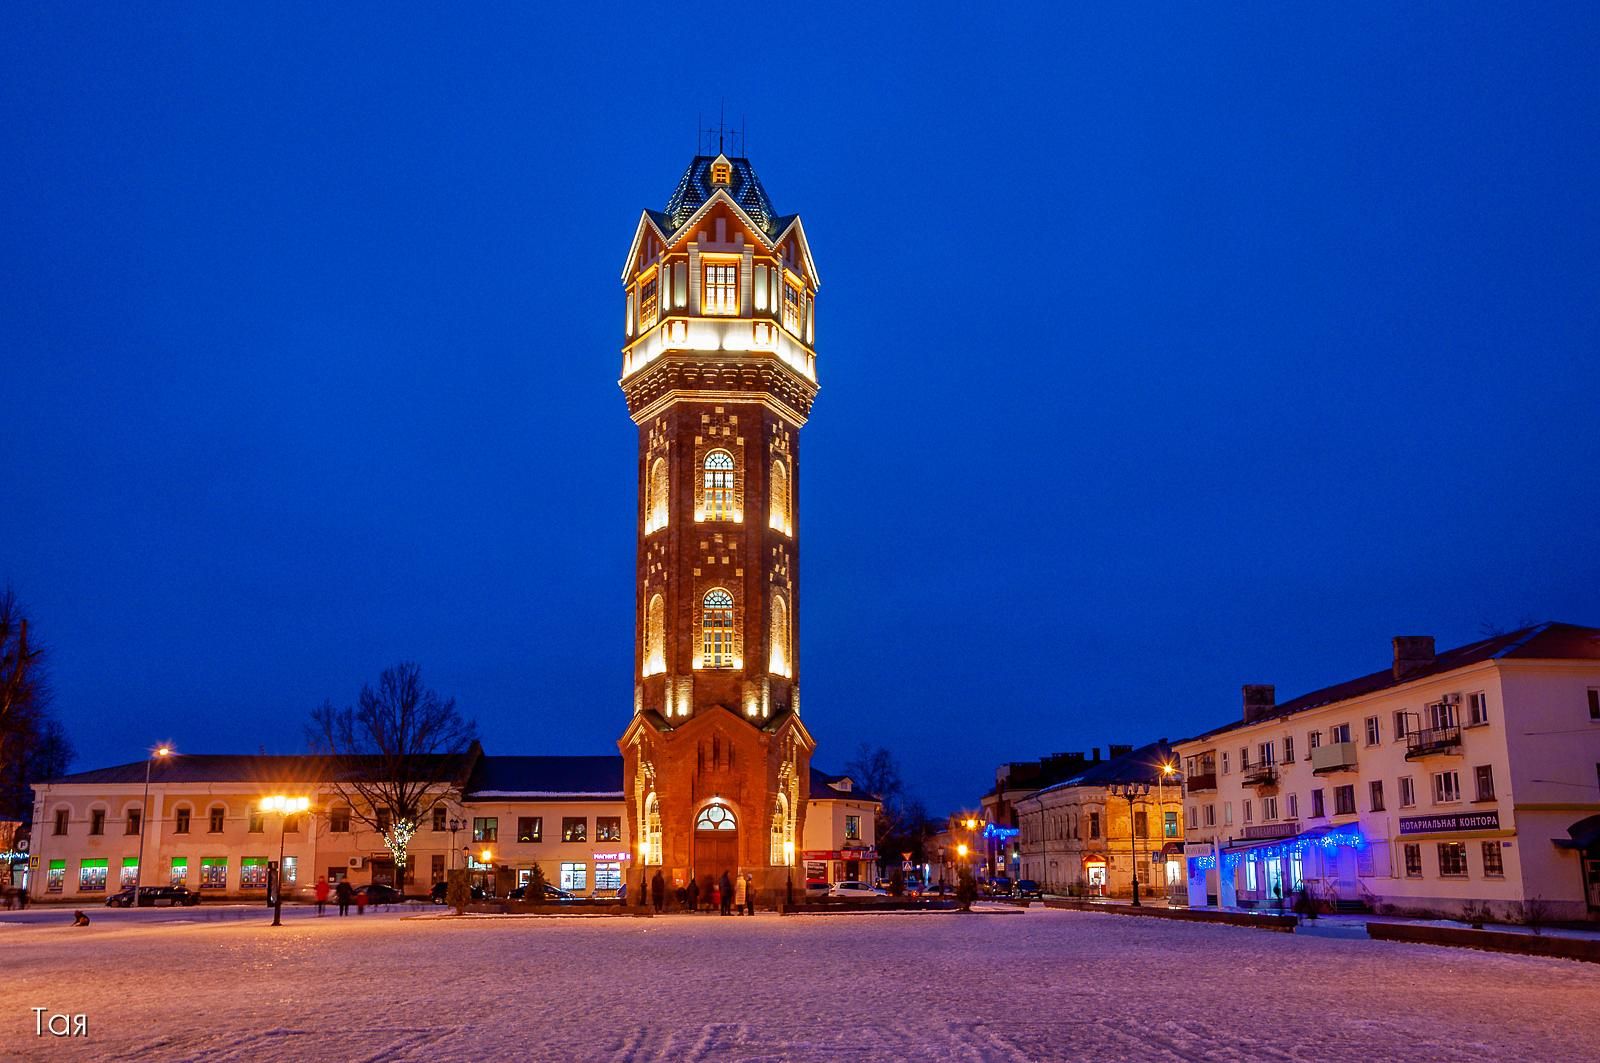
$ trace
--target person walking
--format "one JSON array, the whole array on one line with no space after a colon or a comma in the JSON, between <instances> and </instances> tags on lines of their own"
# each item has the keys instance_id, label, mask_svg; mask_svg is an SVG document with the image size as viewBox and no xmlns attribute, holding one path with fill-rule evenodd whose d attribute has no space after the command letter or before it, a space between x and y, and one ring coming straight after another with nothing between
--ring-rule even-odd
<instances>
[{"instance_id":1,"label":"person walking","mask_svg":"<svg viewBox=\"0 0 1600 1063\"><path fill-rule=\"evenodd\" d=\"M710 893L711 905L712 909L722 915L727 915L727 909L724 903L724 893L722 882L726 881L726 872L720 880L713 880Z\"/></svg>"},{"instance_id":2,"label":"person walking","mask_svg":"<svg viewBox=\"0 0 1600 1063\"><path fill-rule=\"evenodd\" d=\"M746 914L745 910L747 902L749 885L745 876L741 875L737 878L734 888L734 906L737 914L741 916Z\"/></svg>"},{"instance_id":3,"label":"person walking","mask_svg":"<svg viewBox=\"0 0 1600 1063\"><path fill-rule=\"evenodd\" d=\"M326 878L319 876L314 891L317 915L320 917L324 915L325 907L330 891Z\"/></svg>"},{"instance_id":4,"label":"person walking","mask_svg":"<svg viewBox=\"0 0 1600 1063\"><path fill-rule=\"evenodd\" d=\"M651 898L655 914L661 914L663 910L665 889L663 874L658 870L654 875L651 882Z\"/></svg>"},{"instance_id":5,"label":"person walking","mask_svg":"<svg viewBox=\"0 0 1600 1063\"><path fill-rule=\"evenodd\" d=\"M699 899L699 884L697 879L691 878L687 890L687 907L690 912L697 912Z\"/></svg>"},{"instance_id":6,"label":"person walking","mask_svg":"<svg viewBox=\"0 0 1600 1063\"><path fill-rule=\"evenodd\" d=\"M352 897L353 891L346 880L341 877L334 891L340 917L348 915Z\"/></svg>"},{"instance_id":7,"label":"person walking","mask_svg":"<svg viewBox=\"0 0 1600 1063\"><path fill-rule=\"evenodd\" d=\"M743 881L746 910L745 914L753 917L754 913L754 901L755 893L753 883L753 875L747 871L743 877Z\"/></svg>"},{"instance_id":8,"label":"person walking","mask_svg":"<svg viewBox=\"0 0 1600 1063\"><path fill-rule=\"evenodd\" d=\"M724 916L732 915L733 893L733 885L729 873L725 870L722 874L718 887L718 894L720 905L720 914Z\"/></svg>"}]
</instances>

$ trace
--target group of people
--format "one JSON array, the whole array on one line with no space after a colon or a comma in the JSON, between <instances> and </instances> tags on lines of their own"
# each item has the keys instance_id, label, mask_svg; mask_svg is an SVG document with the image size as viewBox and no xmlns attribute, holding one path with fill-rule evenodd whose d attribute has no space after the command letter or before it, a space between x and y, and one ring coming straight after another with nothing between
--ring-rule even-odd
<instances>
[{"instance_id":1,"label":"group of people","mask_svg":"<svg viewBox=\"0 0 1600 1063\"><path fill-rule=\"evenodd\" d=\"M347 916L353 902L359 915L364 914L367 898L365 893L356 891L347 881L341 878L331 890L326 878L319 876L314 892L318 917L322 916L331 891L338 906L338 915Z\"/></svg>"},{"instance_id":2,"label":"group of people","mask_svg":"<svg viewBox=\"0 0 1600 1063\"><path fill-rule=\"evenodd\" d=\"M725 870L719 878L707 875L703 886L700 880L691 878L687 886L675 888L675 896L679 909L692 912L704 910L717 911L724 916L735 914L754 916L755 893L752 875L748 872L736 876ZM665 909L667 887L662 872L657 870L650 883L650 897L654 911L660 915Z\"/></svg>"}]
</instances>

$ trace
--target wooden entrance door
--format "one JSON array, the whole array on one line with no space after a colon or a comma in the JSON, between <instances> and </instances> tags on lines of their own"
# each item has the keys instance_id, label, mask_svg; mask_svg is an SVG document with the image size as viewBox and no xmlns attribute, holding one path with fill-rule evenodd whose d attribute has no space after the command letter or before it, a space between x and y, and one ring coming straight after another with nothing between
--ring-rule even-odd
<instances>
[{"instance_id":1,"label":"wooden entrance door","mask_svg":"<svg viewBox=\"0 0 1600 1063\"><path fill-rule=\"evenodd\" d=\"M695 821L693 857L696 877L704 886L707 878L718 881L725 870L731 877L739 872L737 824L731 808L719 803L711 803L701 810Z\"/></svg>"}]
</instances>

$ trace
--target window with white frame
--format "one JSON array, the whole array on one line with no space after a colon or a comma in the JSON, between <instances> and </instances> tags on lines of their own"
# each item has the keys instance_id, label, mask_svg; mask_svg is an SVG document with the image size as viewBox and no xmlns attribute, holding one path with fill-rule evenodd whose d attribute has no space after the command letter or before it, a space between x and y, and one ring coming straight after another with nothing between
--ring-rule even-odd
<instances>
[{"instance_id":1,"label":"window with white frame","mask_svg":"<svg viewBox=\"0 0 1600 1063\"><path fill-rule=\"evenodd\" d=\"M1410 808L1415 806L1416 802L1414 781L1410 776L1399 778L1400 808Z\"/></svg>"},{"instance_id":2,"label":"window with white frame","mask_svg":"<svg viewBox=\"0 0 1600 1063\"><path fill-rule=\"evenodd\" d=\"M1382 780L1374 780L1369 783L1369 807L1371 812L1379 812L1385 809L1383 785Z\"/></svg>"},{"instance_id":3,"label":"window with white frame","mask_svg":"<svg viewBox=\"0 0 1600 1063\"><path fill-rule=\"evenodd\" d=\"M711 521L730 521L735 519L735 463L731 454L724 450L713 450L706 455L704 462L704 488L703 509L704 519Z\"/></svg>"},{"instance_id":4,"label":"window with white frame","mask_svg":"<svg viewBox=\"0 0 1600 1063\"><path fill-rule=\"evenodd\" d=\"M1269 766L1274 765L1276 752L1274 743L1268 741L1259 743L1258 750L1258 754L1260 761L1263 766Z\"/></svg>"},{"instance_id":5,"label":"window with white frame","mask_svg":"<svg viewBox=\"0 0 1600 1063\"><path fill-rule=\"evenodd\" d=\"M1328 729L1329 739L1330 744L1341 743L1347 743L1351 741L1351 725L1347 722L1333 726Z\"/></svg>"},{"instance_id":6,"label":"window with white frame","mask_svg":"<svg viewBox=\"0 0 1600 1063\"><path fill-rule=\"evenodd\" d=\"M1466 844L1462 842L1437 842L1440 877L1449 877L1466 878L1468 873L1466 851Z\"/></svg>"},{"instance_id":7,"label":"window with white frame","mask_svg":"<svg viewBox=\"0 0 1600 1063\"><path fill-rule=\"evenodd\" d=\"M586 891L588 887L588 873L587 864L582 862L561 862L560 867L560 889L571 892Z\"/></svg>"},{"instance_id":8,"label":"window with white frame","mask_svg":"<svg viewBox=\"0 0 1600 1063\"><path fill-rule=\"evenodd\" d=\"M1335 815L1352 815L1356 814L1355 788L1353 784L1336 786L1334 790L1335 808Z\"/></svg>"},{"instance_id":9,"label":"window with white frame","mask_svg":"<svg viewBox=\"0 0 1600 1063\"><path fill-rule=\"evenodd\" d=\"M1262 817L1264 821L1275 821L1278 817L1277 797L1269 796L1262 799Z\"/></svg>"},{"instance_id":10,"label":"window with white frame","mask_svg":"<svg viewBox=\"0 0 1600 1063\"><path fill-rule=\"evenodd\" d=\"M1380 724L1379 717L1375 715L1365 718L1365 743L1368 747L1380 745Z\"/></svg>"},{"instance_id":11,"label":"window with white frame","mask_svg":"<svg viewBox=\"0 0 1600 1063\"><path fill-rule=\"evenodd\" d=\"M1474 768L1474 774L1476 790L1476 801L1490 801L1496 799L1492 765L1479 765Z\"/></svg>"},{"instance_id":12,"label":"window with white frame","mask_svg":"<svg viewBox=\"0 0 1600 1063\"><path fill-rule=\"evenodd\" d=\"M1233 820L1232 811L1232 802L1223 802L1223 825L1226 826L1232 825Z\"/></svg>"},{"instance_id":13,"label":"window with white frame","mask_svg":"<svg viewBox=\"0 0 1600 1063\"><path fill-rule=\"evenodd\" d=\"M1221 772L1224 776L1230 773L1230 761L1228 752L1221 753Z\"/></svg>"},{"instance_id":14,"label":"window with white frame","mask_svg":"<svg viewBox=\"0 0 1600 1063\"><path fill-rule=\"evenodd\" d=\"M1249 799L1245 799L1241 802L1242 818L1242 823L1249 824L1253 822L1253 816L1252 801Z\"/></svg>"},{"instance_id":15,"label":"window with white frame","mask_svg":"<svg viewBox=\"0 0 1600 1063\"><path fill-rule=\"evenodd\" d=\"M1409 878L1422 878L1422 865L1420 844L1408 843L1404 845L1404 854L1405 876Z\"/></svg>"},{"instance_id":16,"label":"window with white frame","mask_svg":"<svg viewBox=\"0 0 1600 1063\"><path fill-rule=\"evenodd\" d=\"M707 315L730 316L739 314L738 279L738 266L734 263L713 263L704 265L702 296L702 312Z\"/></svg>"},{"instance_id":17,"label":"window with white frame","mask_svg":"<svg viewBox=\"0 0 1600 1063\"><path fill-rule=\"evenodd\" d=\"M1481 845L1484 873L1485 877L1504 877L1504 872L1501 843L1497 841L1483 841Z\"/></svg>"},{"instance_id":18,"label":"window with white frame","mask_svg":"<svg viewBox=\"0 0 1600 1063\"><path fill-rule=\"evenodd\" d=\"M1291 793L1287 795L1286 804L1287 818L1294 820L1298 819L1298 794Z\"/></svg>"},{"instance_id":19,"label":"window with white frame","mask_svg":"<svg viewBox=\"0 0 1600 1063\"><path fill-rule=\"evenodd\" d=\"M1213 828L1216 824L1215 803L1205 805L1205 825Z\"/></svg>"},{"instance_id":20,"label":"window with white frame","mask_svg":"<svg viewBox=\"0 0 1600 1063\"><path fill-rule=\"evenodd\" d=\"M1437 772L1432 776L1433 782L1433 798L1435 803L1449 803L1461 800L1461 792L1458 772L1454 771Z\"/></svg>"},{"instance_id":21,"label":"window with white frame","mask_svg":"<svg viewBox=\"0 0 1600 1063\"><path fill-rule=\"evenodd\" d=\"M1308 733L1308 750L1306 758L1308 760L1312 759L1312 751L1320 748L1322 733L1318 730L1313 730Z\"/></svg>"},{"instance_id":22,"label":"window with white frame","mask_svg":"<svg viewBox=\"0 0 1600 1063\"><path fill-rule=\"evenodd\" d=\"M1325 815L1324 792L1321 788L1311 790L1312 804L1311 818L1323 818Z\"/></svg>"},{"instance_id":23,"label":"window with white frame","mask_svg":"<svg viewBox=\"0 0 1600 1063\"><path fill-rule=\"evenodd\" d=\"M1430 720L1432 728L1436 730L1448 729L1457 725L1458 719L1456 705L1447 700L1430 704L1429 709Z\"/></svg>"},{"instance_id":24,"label":"window with white frame","mask_svg":"<svg viewBox=\"0 0 1600 1063\"><path fill-rule=\"evenodd\" d=\"M1285 765L1292 765L1294 762L1294 737L1285 735L1282 741L1283 747L1283 761Z\"/></svg>"},{"instance_id":25,"label":"window with white frame","mask_svg":"<svg viewBox=\"0 0 1600 1063\"><path fill-rule=\"evenodd\" d=\"M1396 742L1404 740L1409 732L1408 715L1404 709L1393 712L1393 731Z\"/></svg>"},{"instance_id":26,"label":"window with white frame","mask_svg":"<svg viewBox=\"0 0 1600 1063\"><path fill-rule=\"evenodd\" d=\"M702 666L708 668L734 668L734 603L730 593L722 588L714 588L706 593L703 599L702 626Z\"/></svg>"},{"instance_id":27,"label":"window with white frame","mask_svg":"<svg viewBox=\"0 0 1600 1063\"><path fill-rule=\"evenodd\" d=\"M1477 691L1468 695L1468 726L1480 726L1488 723L1488 703L1486 691Z\"/></svg>"}]
</instances>

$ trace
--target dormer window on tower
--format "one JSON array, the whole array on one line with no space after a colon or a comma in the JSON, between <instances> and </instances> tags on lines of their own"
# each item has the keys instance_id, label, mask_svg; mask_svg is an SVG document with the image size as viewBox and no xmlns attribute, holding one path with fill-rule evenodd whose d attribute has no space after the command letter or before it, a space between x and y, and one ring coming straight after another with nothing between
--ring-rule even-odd
<instances>
[{"instance_id":1,"label":"dormer window on tower","mask_svg":"<svg viewBox=\"0 0 1600 1063\"><path fill-rule=\"evenodd\" d=\"M732 169L730 163L726 161L716 161L711 168L711 181L713 185L724 186L731 184Z\"/></svg>"},{"instance_id":2,"label":"dormer window on tower","mask_svg":"<svg viewBox=\"0 0 1600 1063\"><path fill-rule=\"evenodd\" d=\"M783 306L783 322L786 329L793 333L798 335L800 331L801 311L801 298L799 289L793 284L785 281L784 285Z\"/></svg>"},{"instance_id":3,"label":"dormer window on tower","mask_svg":"<svg viewBox=\"0 0 1600 1063\"><path fill-rule=\"evenodd\" d=\"M659 290L658 277L655 273L639 285L639 316L638 329L641 333L655 324L658 315L659 301L658 296Z\"/></svg>"},{"instance_id":4,"label":"dormer window on tower","mask_svg":"<svg viewBox=\"0 0 1600 1063\"><path fill-rule=\"evenodd\" d=\"M732 262L724 263L712 262L704 266L702 298L702 312L707 315L731 316L739 314L738 281L738 265Z\"/></svg>"}]
</instances>

